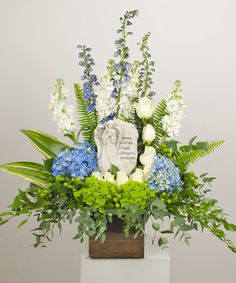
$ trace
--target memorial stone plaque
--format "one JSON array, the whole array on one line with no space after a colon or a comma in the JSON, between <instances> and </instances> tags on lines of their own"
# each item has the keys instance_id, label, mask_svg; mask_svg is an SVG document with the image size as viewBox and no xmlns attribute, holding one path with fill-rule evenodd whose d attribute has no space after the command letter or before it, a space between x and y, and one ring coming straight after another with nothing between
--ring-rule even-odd
<instances>
[{"instance_id":1,"label":"memorial stone plaque","mask_svg":"<svg viewBox=\"0 0 236 283\"><path fill-rule=\"evenodd\" d=\"M136 165L137 161L137 146L138 132L136 128L133 124L123 121L119 119L115 119L104 124L100 124L95 130L95 142L97 146L98 152L98 160L99 168L103 173L111 169L112 164L113 165L117 166L120 170L130 174L132 170Z\"/></svg>"}]
</instances>

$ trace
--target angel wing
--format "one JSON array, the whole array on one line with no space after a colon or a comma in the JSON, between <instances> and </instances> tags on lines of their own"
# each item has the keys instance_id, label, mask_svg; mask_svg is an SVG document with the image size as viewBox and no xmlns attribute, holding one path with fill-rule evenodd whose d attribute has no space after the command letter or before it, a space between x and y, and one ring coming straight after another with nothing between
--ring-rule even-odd
<instances>
[{"instance_id":1,"label":"angel wing","mask_svg":"<svg viewBox=\"0 0 236 283\"><path fill-rule=\"evenodd\" d=\"M103 149L102 146L103 148L103 143L102 138L104 130L104 126L102 125L98 125L94 132L94 137L95 143L97 147L98 158L101 158L102 153Z\"/></svg>"},{"instance_id":2,"label":"angel wing","mask_svg":"<svg viewBox=\"0 0 236 283\"><path fill-rule=\"evenodd\" d=\"M122 129L118 126L117 125L115 129L116 131L116 149L118 147L122 138L123 134Z\"/></svg>"}]
</instances>

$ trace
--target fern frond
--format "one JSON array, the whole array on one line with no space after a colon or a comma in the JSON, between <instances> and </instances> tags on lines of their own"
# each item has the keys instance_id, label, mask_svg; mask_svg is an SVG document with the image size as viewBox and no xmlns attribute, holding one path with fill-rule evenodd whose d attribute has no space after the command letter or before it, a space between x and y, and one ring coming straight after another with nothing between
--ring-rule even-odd
<instances>
[{"instance_id":1,"label":"fern frond","mask_svg":"<svg viewBox=\"0 0 236 283\"><path fill-rule=\"evenodd\" d=\"M94 129L96 128L97 124L97 119L96 112L94 111L86 111L86 108L87 104L84 100L84 96L83 91L79 84L74 84L74 89L75 93L77 110L79 123L80 127L80 130L84 140L93 143L94 141Z\"/></svg>"},{"instance_id":2,"label":"fern frond","mask_svg":"<svg viewBox=\"0 0 236 283\"><path fill-rule=\"evenodd\" d=\"M205 141L204 146L203 148L195 149L194 148L189 150L188 152L186 149L186 147L179 148L179 150L175 154L173 157L173 159L176 165L183 169L188 167L190 163L193 163L197 161L201 158L205 157L210 154L215 150L221 146L224 142L225 141L219 140L214 140L216 141L206 142Z\"/></svg>"},{"instance_id":3,"label":"fern frond","mask_svg":"<svg viewBox=\"0 0 236 283\"><path fill-rule=\"evenodd\" d=\"M156 135L155 144L159 144L160 140L164 135L165 133L163 129L162 122L163 117L166 115L166 102L163 98L157 106L153 116L152 122L155 129Z\"/></svg>"}]
</instances>

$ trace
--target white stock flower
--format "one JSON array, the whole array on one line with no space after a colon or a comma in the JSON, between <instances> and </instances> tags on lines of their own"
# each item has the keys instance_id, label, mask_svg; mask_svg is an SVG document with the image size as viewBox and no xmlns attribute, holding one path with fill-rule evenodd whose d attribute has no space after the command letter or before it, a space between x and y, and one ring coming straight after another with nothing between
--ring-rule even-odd
<instances>
[{"instance_id":1,"label":"white stock flower","mask_svg":"<svg viewBox=\"0 0 236 283\"><path fill-rule=\"evenodd\" d=\"M183 101L183 97L181 93L180 82L181 81L176 81L175 84L174 88L170 95L167 96L166 101L166 109L167 115L164 116L162 120L163 128L171 139L175 137L178 136L180 128L181 128L181 120L183 116L183 111L186 106Z\"/></svg>"},{"instance_id":2,"label":"white stock flower","mask_svg":"<svg viewBox=\"0 0 236 283\"><path fill-rule=\"evenodd\" d=\"M156 152L155 148L150 146L145 146L145 148L144 153L140 155L139 159L142 165L144 165L144 166L152 164L154 160L154 155L155 157Z\"/></svg>"},{"instance_id":3,"label":"white stock flower","mask_svg":"<svg viewBox=\"0 0 236 283\"><path fill-rule=\"evenodd\" d=\"M148 124L144 126L142 133L142 140L145 142L151 143L155 138L156 135L154 127L150 124Z\"/></svg>"},{"instance_id":4,"label":"white stock flower","mask_svg":"<svg viewBox=\"0 0 236 283\"><path fill-rule=\"evenodd\" d=\"M117 172L117 177L116 182L118 186L119 186L127 182L129 179L126 173L122 171L118 171L120 172Z\"/></svg>"},{"instance_id":5,"label":"white stock flower","mask_svg":"<svg viewBox=\"0 0 236 283\"><path fill-rule=\"evenodd\" d=\"M132 71L130 79L128 79L124 82L123 83L121 88L119 105L120 107L120 115L124 116L126 118L130 118L134 112L134 106L133 101L137 96L138 81L139 77L138 68L134 68Z\"/></svg>"},{"instance_id":6,"label":"white stock flower","mask_svg":"<svg viewBox=\"0 0 236 283\"><path fill-rule=\"evenodd\" d=\"M96 95L96 109L98 117L98 120L101 121L112 113L116 112L117 108L117 104L116 100L113 96L112 98L112 93L114 89L114 85L107 71L102 77L98 85L94 87L94 92Z\"/></svg>"},{"instance_id":7,"label":"white stock flower","mask_svg":"<svg viewBox=\"0 0 236 283\"><path fill-rule=\"evenodd\" d=\"M51 110L53 114L53 118L57 123L58 128L58 132L59 132L65 135L66 134L71 134L75 129L74 108L72 105L66 105L66 100L69 96L69 91L64 85L64 81L60 79L58 79L54 87L54 91L51 93L51 97L49 105L49 109Z\"/></svg>"},{"instance_id":8,"label":"white stock flower","mask_svg":"<svg viewBox=\"0 0 236 283\"><path fill-rule=\"evenodd\" d=\"M144 182L144 173L142 169L138 168L137 168L134 173L132 173L129 177L130 180L133 180L139 182Z\"/></svg>"},{"instance_id":9,"label":"white stock flower","mask_svg":"<svg viewBox=\"0 0 236 283\"><path fill-rule=\"evenodd\" d=\"M120 106L120 114L127 118L129 118L133 112L133 108L134 109L132 104L130 100L127 96L121 96L119 104Z\"/></svg>"}]
</instances>

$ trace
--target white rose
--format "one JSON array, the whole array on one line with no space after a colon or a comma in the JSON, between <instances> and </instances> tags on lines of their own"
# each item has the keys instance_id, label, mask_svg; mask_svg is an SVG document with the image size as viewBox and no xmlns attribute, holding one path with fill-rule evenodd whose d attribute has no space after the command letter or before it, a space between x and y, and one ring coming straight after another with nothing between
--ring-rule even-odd
<instances>
[{"instance_id":1,"label":"white rose","mask_svg":"<svg viewBox=\"0 0 236 283\"><path fill-rule=\"evenodd\" d=\"M139 103L134 103L134 106L136 110L138 117L142 119L148 119L152 117L155 110L155 104L153 100L146 97L141 97L138 102Z\"/></svg>"},{"instance_id":2,"label":"white rose","mask_svg":"<svg viewBox=\"0 0 236 283\"><path fill-rule=\"evenodd\" d=\"M141 154L139 159L140 159L141 164L145 166L145 165L149 165L153 163L155 154L156 154L156 151L154 147L149 146L145 146L145 149L143 154Z\"/></svg>"},{"instance_id":3,"label":"white rose","mask_svg":"<svg viewBox=\"0 0 236 283\"><path fill-rule=\"evenodd\" d=\"M144 142L146 142L150 143L154 140L156 135L154 127L150 124L146 124L148 125L144 126L142 133L142 138Z\"/></svg>"},{"instance_id":4,"label":"white rose","mask_svg":"<svg viewBox=\"0 0 236 283\"><path fill-rule=\"evenodd\" d=\"M92 175L93 176L97 178L98 180L102 180L102 176L100 172L93 172Z\"/></svg>"},{"instance_id":5,"label":"white rose","mask_svg":"<svg viewBox=\"0 0 236 283\"><path fill-rule=\"evenodd\" d=\"M118 186L119 186L127 182L129 179L126 173L122 171L120 171L117 173L117 177L116 182Z\"/></svg>"},{"instance_id":6,"label":"white rose","mask_svg":"<svg viewBox=\"0 0 236 283\"><path fill-rule=\"evenodd\" d=\"M144 182L144 173L142 169L137 168L134 173L132 173L129 177L129 179L139 182Z\"/></svg>"},{"instance_id":7,"label":"white rose","mask_svg":"<svg viewBox=\"0 0 236 283\"><path fill-rule=\"evenodd\" d=\"M104 180L107 181L114 183L115 182L114 178L114 174L113 176L110 172L105 172L103 175Z\"/></svg>"}]
</instances>

